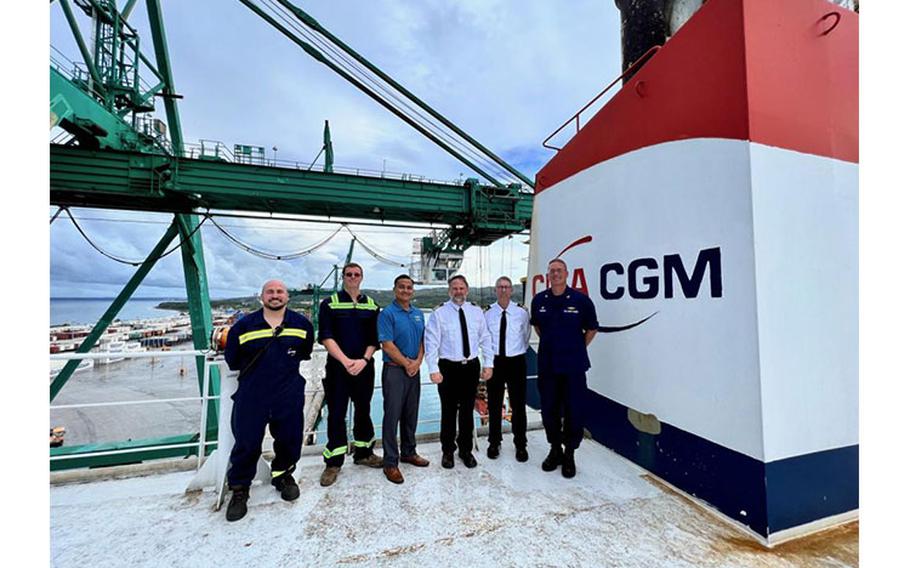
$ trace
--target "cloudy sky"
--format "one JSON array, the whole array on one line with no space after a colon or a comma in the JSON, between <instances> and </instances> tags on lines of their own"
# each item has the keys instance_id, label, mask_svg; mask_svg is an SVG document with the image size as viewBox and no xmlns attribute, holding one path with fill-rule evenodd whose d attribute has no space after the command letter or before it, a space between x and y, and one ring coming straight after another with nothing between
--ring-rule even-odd
<instances>
[{"instance_id":1,"label":"cloudy sky","mask_svg":"<svg viewBox=\"0 0 910 568\"><path fill-rule=\"evenodd\" d=\"M619 74L620 64L619 13L611 0L440 0L422 3L390 0L302 1L298 3L333 33L530 178L552 155L540 142ZM308 55L239 2L223 0L162 1L176 87L185 141L205 139L262 146L278 148L277 158L310 164L321 148L323 120L331 123L336 166L411 173L444 180L472 174L464 166ZM280 277L296 288L322 279L332 266L343 259L351 239L343 233L314 254L295 261L270 261L255 257L232 244L211 225L202 230L211 297L253 294L266 277ZM50 227L51 297L108 297L116 294L135 269L97 254L81 237L68 219L61 216ZM142 260L165 230L169 216L73 208L73 214L90 238L106 251L122 258ZM221 219L220 223L239 238L259 249L281 254L301 250L338 228L329 224ZM527 237L517 236L468 253L462 269L473 284L490 285L501 272L517 278L526 274ZM412 240L427 231L369 227L353 228L364 241L391 258L408 263ZM146 297L185 296L179 253L160 260L136 295ZM60 7L56 2L49 7L51 44L74 61L81 59ZM366 266L365 287L385 287L403 269L376 261L357 245L353 258ZM130 20L142 35L143 50L153 59L144 2L139 2ZM87 36L89 22L76 10Z\"/></svg>"}]
</instances>

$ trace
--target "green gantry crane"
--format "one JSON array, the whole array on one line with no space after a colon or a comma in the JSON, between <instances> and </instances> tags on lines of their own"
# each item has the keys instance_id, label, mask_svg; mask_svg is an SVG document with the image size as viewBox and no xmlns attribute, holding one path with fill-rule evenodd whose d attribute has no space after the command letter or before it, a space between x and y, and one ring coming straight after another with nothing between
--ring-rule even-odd
<instances>
[{"instance_id":1,"label":"green gantry crane","mask_svg":"<svg viewBox=\"0 0 910 568\"><path fill-rule=\"evenodd\" d=\"M219 144L196 147L184 143L177 103L181 97L174 85L160 0L145 0L154 54L154 62L141 51L139 34L128 20L138 0L125 0L119 8L115 0L58 0L81 56L81 64L70 65L52 56L50 71L50 125L66 131L65 142L50 144L50 204L55 205L174 213L173 222L76 351L84 354L92 348L163 253L177 239L181 252L195 349L206 349L213 329L199 218L212 210L313 215L448 226L439 236L423 239L424 259L458 259L469 246L485 245L530 227L533 182L338 39L304 11L287 0L267 0L274 17L264 10L260 1L238 0L261 19L475 172L479 176L457 184L357 175L337 172L327 122L324 133L324 165L321 171L252 159L251 147L235 146L233 153ZM52 455L74 455L132 448L132 454L106 454L51 462L52 469L109 465L162 457L196 455L188 443L217 437L217 406L210 400L205 432L155 439L51 449ZM77 368L78 361L69 361L49 385L51 402ZM210 393L204 393L203 360L196 360L200 394L218 394L221 385L215 368L210 377ZM92 19L91 45L86 42L73 8ZM167 123L150 117L157 97L163 100ZM312 39L335 48L321 50Z\"/></svg>"}]
</instances>

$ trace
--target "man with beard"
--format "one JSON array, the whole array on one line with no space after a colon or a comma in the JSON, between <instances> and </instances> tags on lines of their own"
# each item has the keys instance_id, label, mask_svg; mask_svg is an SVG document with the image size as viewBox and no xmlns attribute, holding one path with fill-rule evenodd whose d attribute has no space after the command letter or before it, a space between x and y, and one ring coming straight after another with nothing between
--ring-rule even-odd
<instances>
[{"instance_id":1,"label":"man with beard","mask_svg":"<svg viewBox=\"0 0 910 568\"><path fill-rule=\"evenodd\" d=\"M263 285L260 298L263 308L246 316L231 327L225 349L225 360L231 369L240 371L237 391L231 396L234 401L231 424L235 442L230 457L228 484L233 493L225 515L228 521L240 520L246 513L250 485L255 476L266 425L274 438L274 458L271 464L272 484L287 502L299 498L299 488L292 474L300 457L303 440L303 411L306 381L299 373L300 360L310 360L313 347L313 326L306 317L287 308L289 298L286 286L280 280L270 280Z\"/></svg>"},{"instance_id":2,"label":"man with beard","mask_svg":"<svg viewBox=\"0 0 910 568\"><path fill-rule=\"evenodd\" d=\"M475 305L467 302L468 284L464 276L456 275L449 279L449 295L451 299L438 308L429 316L426 331L426 355L431 381L437 385L441 404L441 416L440 439L443 453L442 466L449 469L454 467L454 453L457 447L459 456L467 468L473 468L478 464L472 454L474 421L473 412L479 378L487 381L492 376L493 358L492 342L482 310ZM479 355L481 351L484 360L482 372Z\"/></svg>"}]
</instances>

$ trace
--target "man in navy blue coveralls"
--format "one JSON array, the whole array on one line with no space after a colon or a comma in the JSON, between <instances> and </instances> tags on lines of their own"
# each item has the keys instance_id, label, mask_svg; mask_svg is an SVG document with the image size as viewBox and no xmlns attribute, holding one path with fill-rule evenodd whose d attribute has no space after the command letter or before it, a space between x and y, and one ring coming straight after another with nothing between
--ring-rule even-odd
<instances>
[{"instance_id":1,"label":"man in navy blue coveralls","mask_svg":"<svg viewBox=\"0 0 910 568\"><path fill-rule=\"evenodd\" d=\"M555 258L548 265L548 275L551 287L534 296L531 306L531 322L540 338L538 353L538 387L540 394L542 419L551 450L542 465L543 471L552 471L562 464L562 475L567 478L575 477L574 453L583 438L583 409L587 389L585 372L591 367L586 348L597 334L598 323L594 304L585 294L566 285L568 270L565 262Z\"/></svg>"},{"instance_id":2,"label":"man in navy blue coveralls","mask_svg":"<svg viewBox=\"0 0 910 568\"><path fill-rule=\"evenodd\" d=\"M328 407L327 442L323 455L325 467L319 483L325 487L333 484L344 462L347 445L346 418L349 401L353 403L353 428L354 464L381 469L383 460L374 454L374 429L370 412L370 407L374 389L374 373L373 354L379 346L377 331L379 307L372 298L359 292L363 277L362 267L356 263L348 263L342 268L343 288L322 301L319 308L319 326L318 341L325 346L328 353L323 383Z\"/></svg>"},{"instance_id":3,"label":"man in navy blue coveralls","mask_svg":"<svg viewBox=\"0 0 910 568\"><path fill-rule=\"evenodd\" d=\"M227 521L240 520L246 513L250 485L255 475L266 426L274 438L274 458L271 464L273 486L280 491L283 499L290 501L299 497L299 489L292 474L300 457L303 440L303 411L306 381L299 373L300 360L310 360L313 347L313 326L306 317L287 308L289 298L286 286L279 280L270 280L263 285L261 296L263 308L244 317L230 328L225 349L225 360L231 369L241 371L237 391L231 396L234 402L231 420L231 426L235 441L230 457L228 483L233 493L227 512Z\"/></svg>"}]
</instances>

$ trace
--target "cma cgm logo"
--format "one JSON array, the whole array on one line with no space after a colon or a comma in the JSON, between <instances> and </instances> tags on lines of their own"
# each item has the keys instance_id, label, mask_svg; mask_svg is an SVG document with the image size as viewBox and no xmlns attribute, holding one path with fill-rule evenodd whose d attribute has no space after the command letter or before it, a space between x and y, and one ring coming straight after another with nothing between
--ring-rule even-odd
<instances>
[{"instance_id":1,"label":"cma cgm logo","mask_svg":"<svg viewBox=\"0 0 910 568\"><path fill-rule=\"evenodd\" d=\"M659 296L670 300L675 297L694 298L706 293L713 298L721 298L723 294L720 247L701 249L693 263L687 265L680 254L666 254L659 258L653 257L638 258L626 264L619 262L607 262L600 266L597 291L604 300L618 300L626 297L634 299L653 299ZM587 277L584 268L572 269L569 285L590 296ZM549 287L548 276L537 274L532 277L532 295ZM559 258L574 247L592 242L594 237L588 235L575 241L563 249L555 258ZM621 331L639 325L654 316L656 312L633 324L600 328L601 331Z\"/></svg>"}]
</instances>

